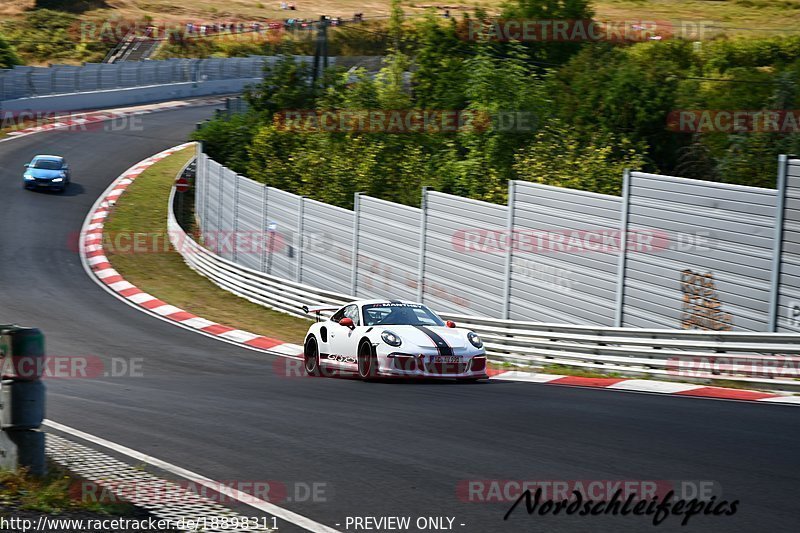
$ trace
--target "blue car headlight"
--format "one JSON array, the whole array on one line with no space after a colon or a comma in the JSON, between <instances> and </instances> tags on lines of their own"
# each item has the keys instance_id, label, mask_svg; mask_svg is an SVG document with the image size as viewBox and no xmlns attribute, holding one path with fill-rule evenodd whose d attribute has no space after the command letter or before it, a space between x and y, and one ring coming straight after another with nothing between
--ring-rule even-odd
<instances>
[{"instance_id":1,"label":"blue car headlight","mask_svg":"<svg viewBox=\"0 0 800 533\"><path fill-rule=\"evenodd\" d=\"M479 336L474 332L469 332L467 336L468 339L471 344L476 348L481 348L483 347L483 343Z\"/></svg>"},{"instance_id":2,"label":"blue car headlight","mask_svg":"<svg viewBox=\"0 0 800 533\"><path fill-rule=\"evenodd\" d=\"M28 174L25 174L24 177L25 180L31 180L35 179L32 175Z\"/></svg>"},{"instance_id":3,"label":"blue car headlight","mask_svg":"<svg viewBox=\"0 0 800 533\"><path fill-rule=\"evenodd\" d=\"M387 344L391 346L396 347L400 346L402 342L399 336L392 332L387 330L386 330L381 333L381 337L383 341Z\"/></svg>"},{"instance_id":4,"label":"blue car headlight","mask_svg":"<svg viewBox=\"0 0 800 533\"><path fill-rule=\"evenodd\" d=\"M63 178L61 177L57 178L55 178L51 181L56 182L62 182L63 180Z\"/></svg>"}]
</instances>

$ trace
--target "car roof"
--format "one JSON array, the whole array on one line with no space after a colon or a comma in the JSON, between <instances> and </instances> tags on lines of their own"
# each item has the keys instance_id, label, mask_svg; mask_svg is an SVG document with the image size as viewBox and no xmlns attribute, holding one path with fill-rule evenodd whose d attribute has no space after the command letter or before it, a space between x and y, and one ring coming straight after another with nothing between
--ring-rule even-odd
<instances>
[{"instance_id":1,"label":"car roof","mask_svg":"<svg viewBox=\"0 0 800 533\"><path fill-rule=\"evenodd\" d=\"M33 160L54 160L61 161L64 159L62 156L52 155L38 155L34 156Z\"/></svg>"},{"instance_id":2,"label":"car roof","mask_svg":"<svg viewBox=\"0 0 800 533\"><path fill-rule=\"evenodd\" d=\"M418 302L409 301L396 299L372 299L368 300L358 300L350 303L353 303L361 306L368 305L376 304L393 303L412 304L417 305L423 305Z\"/></svg>"}]
</instances>

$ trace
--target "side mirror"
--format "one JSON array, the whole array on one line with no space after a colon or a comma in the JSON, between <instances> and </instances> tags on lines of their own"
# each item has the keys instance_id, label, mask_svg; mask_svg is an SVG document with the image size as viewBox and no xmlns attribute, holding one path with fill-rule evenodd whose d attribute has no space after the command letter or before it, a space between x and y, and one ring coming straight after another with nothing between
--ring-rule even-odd
<instances>
[{"instance_id":1,"label":"side mirror","mask_svg":"<svg viewBox=\"0 0 800 533\"><path fill-rule=\"evenodd\" d=\"M455 328L456 326L455 322L449 320L447 321L446 322L446 326L449 328Z\"/></svg>"},{"instance_id":2,"label":"side mirror","mask_svg":"<svg viewBox=\"0 0 800 533\"><path fill-rule=\"evenodd\" d=\"M67 170L69 169L69 165L68 164L64 164L63 166L62 164L62 168L63 170Z\"/></svg>"},{"instance_id":3,"label":"side mirror","mask_svg":"<svg viewBox=\"0 0 800 533\"><path fill-rule=\"evenodd\" d=\"M23 166L24 168L28 168L29 167L29 163L25 163Z\"/></svg>"},{"instance_id":4,"label":"side mirror","mask_svg":"<svg viewBox=\"0 0 800 533\"><path fill-rule=\"evenodd\" d=\"M347 317L343 317L339 322L340 325L352 329L355 327L354 323L352 319Z\"/></svg>"}]
</instances>

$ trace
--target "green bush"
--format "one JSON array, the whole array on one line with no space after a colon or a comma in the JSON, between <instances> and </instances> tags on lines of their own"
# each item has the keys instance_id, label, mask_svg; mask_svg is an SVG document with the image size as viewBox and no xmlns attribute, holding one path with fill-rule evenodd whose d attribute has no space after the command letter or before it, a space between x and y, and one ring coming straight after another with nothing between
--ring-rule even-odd
<instances>
[{"instance_id":1,"label":"green bush","mask_svg":"<svg viewBox=\"0 0 800 533\"><path fill-rule=\"evenodd\" d=\"M14 48L0 34L0 68L6 69L23 63L18 56Z\"/></svg>"}]
</instances>

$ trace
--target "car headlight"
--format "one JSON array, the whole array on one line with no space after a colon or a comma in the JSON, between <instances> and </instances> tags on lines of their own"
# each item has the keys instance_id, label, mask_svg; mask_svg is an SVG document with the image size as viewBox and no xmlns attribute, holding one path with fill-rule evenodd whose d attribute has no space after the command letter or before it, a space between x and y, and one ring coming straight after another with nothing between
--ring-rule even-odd
<instances>
[{"instance_id":1,"label":"car headlight","mask_svg":"<svg viewBox=\"0 0 800 533\"><path fill-rule=\"evenodd\" d=\"M402 342L399 336L394 333L390 331L386 330L381 333L381 337L384 342L389 345L395 347L400 346Z\"/></svg>"},{"instance_id":2,"label":"car headlight","mask_svg":"<svg viewBox=\"0 0 800 533\"><path fill-rule=\"evenodd\" d=\"M28 180L32 180L35 179L32 175L28 174L25 174L24 177L24 179Z\"/></svg>"},{"instance_id":3,"label":"car headlight","mask_svg":"<svg viewBox=\"0 0 800 533\"><path fill-rule=\"evenodd\" d=\"M60 178L55 178L51 181L55 182L59 182L63 181L63 178L59 177Z\"/></svg>"},{"instance_id":4,"label":"car headlight","mask_svg":"<svg viewBox=\"0 0 800 533\"><path fill-rule=\"evenodd\" d=\"M469 341L473 346L477 348L481 348L483 347L483 343L479 336L474 332L469 332L467 336Z\"/></svg>"}]
</instances>

